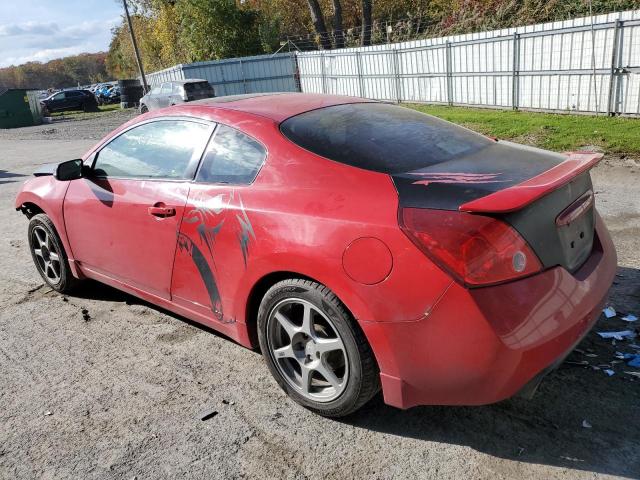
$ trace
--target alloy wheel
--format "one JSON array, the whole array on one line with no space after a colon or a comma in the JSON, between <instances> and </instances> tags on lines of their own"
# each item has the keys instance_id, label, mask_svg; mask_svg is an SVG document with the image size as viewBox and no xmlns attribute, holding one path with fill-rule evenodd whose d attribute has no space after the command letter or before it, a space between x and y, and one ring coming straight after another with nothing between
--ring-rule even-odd
<instances>
[{"instance_id":1,"label":"alloy wheel","mask_svg":"<svg viewBox=\"0 0 640 480\"><path fill-rule=\"evenodd\" d=\"M275 305L271 311L267 322L267 341L269 351L280 374L298 393L311 400L318 402L331 402L342 394L347 384L349 372L346 348L334 325L328 317L310 302L295 298L289 298Z\"/></svg>"},{"instance_id":2,"label":"alloy wheel","mask_svg":"<svg viewBox=\"0 0 640 480\"><path fill-rule=\"evenodd\" d=\"M61 276L61 261L60 254L51 238L50 234L41 226L35 226L32 231L32 248L39 268L49 282L54 285L60 282Z\"/></svg>"}]
</instances>

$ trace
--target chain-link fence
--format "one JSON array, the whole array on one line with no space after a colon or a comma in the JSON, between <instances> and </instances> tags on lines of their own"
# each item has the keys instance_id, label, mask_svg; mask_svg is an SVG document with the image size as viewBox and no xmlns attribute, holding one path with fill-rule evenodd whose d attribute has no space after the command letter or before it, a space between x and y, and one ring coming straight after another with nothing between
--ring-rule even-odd
<instances>
[{"instance_id":1,"label":"chain-link fence","mask_svg":"<svg viewBox=\"0 0 640 480\"><path fill-rule=\"evenodd\" d=\"M305 92L340 94L395 101L440 103L444 104L566 112L604 113L634 115L640 115L640 10L520 28L388 45L327 51L297 53L301 89Z\"/></svg>"}]
</instances>

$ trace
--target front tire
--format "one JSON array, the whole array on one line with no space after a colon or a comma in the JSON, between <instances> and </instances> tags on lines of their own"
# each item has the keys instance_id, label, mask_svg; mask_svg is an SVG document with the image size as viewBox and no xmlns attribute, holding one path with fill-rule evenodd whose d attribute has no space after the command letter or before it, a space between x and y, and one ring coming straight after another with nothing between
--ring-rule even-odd
<instances>
[{"instance_id":1,"label":"front tire","mask_svg":"<svg viewBox=\"0 0 640 480\"><path fill-rule=\"evenodd\" d=\"M60 239L50 218L45 214L37 214L30 219L28 230L29 245L33 260L39 273L47 284L53 289L61 293L70 293L78 285L79 281L72 275L67 256Z\"/></svg>"},{"instance_id":2,"label":"front tire","mask_svg":"<svg viewBox=\"0 0 640 480\"><path fill-rule=\"evenodd\" d=\"M378 369L371 348L356 322L336 296L326 287L310 280L291 279L279 282L269 289L262 300L258 314L258 334L261 349L268 367L278 384L294 401L318 414L329 417L343 417L359 409L377 393L380 387Z\"/></svg>"}]
</instances>

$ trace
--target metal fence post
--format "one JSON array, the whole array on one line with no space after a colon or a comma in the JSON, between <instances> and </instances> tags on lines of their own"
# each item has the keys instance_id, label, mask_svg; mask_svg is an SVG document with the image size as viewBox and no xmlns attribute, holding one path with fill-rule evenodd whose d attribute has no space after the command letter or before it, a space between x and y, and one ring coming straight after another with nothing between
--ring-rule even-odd
<instances>
[{"instance_id":1,"label":"metal fence post","mask_svg":"<svg viewBox=\"0 0 640 480\"><path fill-rule=\"evenodd\" d=\"M290 52L289 54L292 65L293 77L295 88L297 92L302 92L302 88L300 72L298 60L298 56L296 52Z\"/></svg>"},{"instance_id":2,"label":"metal fence post","mask_svg":"<svg viewBox=\"0 0 640 480\"><path fill-rule=\"evenodd\" d=\"M622 21L618 18L615 23L611 58L611 62L609 84L607 108L608 115L611 116L615 115L618 107L615 94L616 86L616 78L619 74L618 66L619 60L619 41Z\"/></svg>"},{"instance_id":3,"label":"metal fence post","mask_svg":"<svg viewBox=\"0 0 640 480\"><path fill-rule=\"evenodd\" d=\"M446 77L447 97L448 105L453 107L453 97L452 74L451 44L449 40L446 43Z\"/></svg>"},{"instance_id":4,"label":"metal fence post","mask_svg":"<svg viewBox=\"0 0 640 480\"><path fill-rule=\"evenodd\" d=\"M620 21L620 27L618 39L618 53L617 58L616 81L616 93L614 98L615 106L615 112L619 114L620 112L620 107L623 103L622 98L623 84L622 86L623 76L626 72L623 66L624 42L624 38L625 28L624 21Z\"/></svg>"},{"instance_id":5,"label":"metal fence post","mask_svg":"<svg viewBox=\"0 0 640 480\"><path fill-rule=\"evenodd\" d=\"M360 97L365 97L365 93L364 82L363 74L362 61L361 54L358 50L356 53L357 68L359 84L360 93Z\"/></svg>"},{"instance_id":6,"label":"metal fence post","mask_svg":"<svg viewBox=\"0 0 640 480\"><path fill-rule=\"evenodd\" d=\"M400 71L399 62L399 54L397 49L394 49L393 52L394 74L395 78L395 84L396 102L400 104L402 96L401 87Z\"/></svg>"},{"instance_id":7,"label":"metal fence post","mask_svg":"<svg viewBox=\"0 0 640 480\"><path fill-rule=\"evenodd\" d=\"M512 73L512 109L517 110L519 106L519 102L520 84L519 80L520 66L520 34L514 32L513 39L513 44Z\"/></svg>"},{"instance_id":8,"label":"metal fence post","mask_svg":"<svg viewBox=\"0 0 640 480\"><path fill-rule=\"evenodd\" d=\"M326 82L326 74L325 57L324 53L320 53L321 61L321 73L322 89L322 93L327 93Z\"/></svg>"},{"instance_id":9,"label":"metal fence post","mask_svg":"<svg viewBox=\"0 0 640 480\"><path fill-rule=\"evenodd\" d=\"M244 93L246 94L247 92L246 78L244 68L242 61L242 59L239 60L239 65L241 70L243 86Z\"/></svg>"}]
</instances>

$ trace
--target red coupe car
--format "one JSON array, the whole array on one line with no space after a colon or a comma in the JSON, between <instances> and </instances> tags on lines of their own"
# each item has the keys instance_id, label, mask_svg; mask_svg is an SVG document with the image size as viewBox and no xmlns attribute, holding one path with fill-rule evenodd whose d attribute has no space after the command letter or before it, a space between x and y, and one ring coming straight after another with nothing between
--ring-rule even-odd
<instances>
[{"instance_id":1,"label":"red coupe car","mask_svg":"<svg viewBox=\"0 0 640 480\"><path fill-rule=\"evenodd\" d=\"M602 156L583 152L563 155L488 138L439 119L403 107L351 97L304 94L266 94L209 99L141 115L110 134L83 157L41 171L25 183L14 205L30 219L28 237L34 262L45 282L59 292L69 292L84 277L100 281L215 329L251 349L259 347L275 380L296 402L325 416L341 416L357 410L382 388L386 403L402 408L426 404L475 405L500 401L517 393L532 393L543 375L559 363L594 326L616 271L616 255L611 238L596 210L589 171Z\"/></svg>"}]
</instances>

